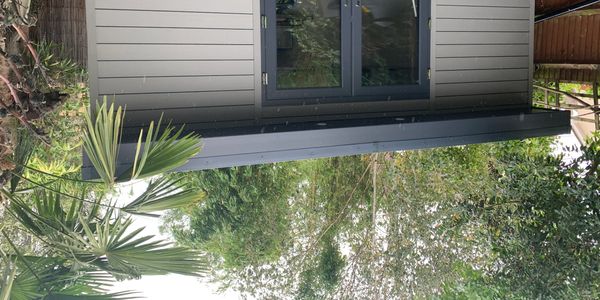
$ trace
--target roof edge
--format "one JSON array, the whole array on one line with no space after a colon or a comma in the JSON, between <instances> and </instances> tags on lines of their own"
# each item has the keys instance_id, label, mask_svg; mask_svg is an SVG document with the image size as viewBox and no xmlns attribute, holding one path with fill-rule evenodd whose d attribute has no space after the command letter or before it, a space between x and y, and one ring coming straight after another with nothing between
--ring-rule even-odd
<instances>
[{"instance_id":1,"label":"roof edge","mask_svg":"<svg viewBox=\"0 0 600 300\"><path fill-rule=\"evenodd\" d=\"M450 118L446 116L440 116L421 121L407 121L403 119L391 124L317 129L204 138L202 152L177 171L188 171L307 159L361 154L379 152L420 149L510 140L562 134L570 132L570 112L540 109L523 111L476 113L463 115L459 118ZM135 143L122 144L119 160L119 169L124 170L130 165L134 155ZM97 177L87 161L83 169L83 177L88 179Z\"/></svg>"}]
</instances>

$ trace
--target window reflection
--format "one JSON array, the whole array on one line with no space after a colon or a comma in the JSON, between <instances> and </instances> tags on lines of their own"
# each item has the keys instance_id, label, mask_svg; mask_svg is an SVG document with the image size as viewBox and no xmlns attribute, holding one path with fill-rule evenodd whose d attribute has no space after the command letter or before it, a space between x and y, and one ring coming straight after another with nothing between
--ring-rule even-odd
<instances>
[{"instance_id":1,"label":"window reflection","mask_svg":"<svg viewBox=\"0 0 600 300\"><path fill-rule=\"evenodd\" d=\"M277 0L276 12L277 16L277 89L337 87L341 86L341 66L340 62L341 52L341 23L340 0Z\"/></svg>"},{"instance_id":2,"label":"window reflection","mask_svg":"<svg viewBox=\"0 0 600 300\"><path fill-rule=\"evenodd\" d=\"M419 53L418 42L419 38L417 8L418 0L363 0L361 8L362 14L362 86L388 86L393 85L416 84L419 76L418 61Z\"/></svg>"}]
</instances>

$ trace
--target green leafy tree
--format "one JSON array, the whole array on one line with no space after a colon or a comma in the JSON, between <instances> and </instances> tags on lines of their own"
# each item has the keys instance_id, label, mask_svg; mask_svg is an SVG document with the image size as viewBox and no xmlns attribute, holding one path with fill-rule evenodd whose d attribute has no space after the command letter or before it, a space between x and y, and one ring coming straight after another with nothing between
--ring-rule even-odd
<instances>
[{"instance_id":1,"label":"green leafy tree","mask_svg":"<svg viewBox=\"0 0 600 300\"><path fill-rule=\"evenodd\" d=\"M598 299L598 202L599 190L598 169L600 154L598 138L592 140L581 149L583 155L570 163L554 153L551 137L480 145L306 161L294 164L293 169L299 173L294 192L285 201L286 241L277 254L253 264L243 261L233 269L215 265L212 279L245 295L269 299L377 299L437 298L446 299ZM224 186L213 192L215 203L228 202L227 211L253 212L244 202L226 200L231 198L228 182L235 182L236 190L255 189L264 183L287 179L276 173L269 181L236 180L222 174L237 174L238 170L218 170ZM203 216L204 223L177 223L179 218L195 218L190 212L180 210L177 216L167 220L167 225L174 223L186 233L203 232L210 218ZM213 239L229 236L218 231L231 226L219 226L205 234ZM179 234L180 243L191 243L190 235ZM256 223L235 223L254 228ZM256 255L262 253L256 249L245 248ZM206 186L218 186L207 180ZM200 249L208 249L205 241ZM234 220L224 217L217 220Z\"/></svg>"},{"instance_id":2,"label":"green leafy tree","mask_svg":"<svg viewBox=\"0 0 600 300\"><path fill-rule=\"evenodd\" d=\"M178 219L185 211L174 212L167 217L168 229L173 231L178 242L213 254L216 260L223 260L223 267L227 269L238 269L250 265L256 265L275 260L280 256L289 239L288 201L296 191L299 181L299 177L293 163L287 163L201 171L174 175L193 187L203 191L206 197L198 206L188 210L189 225L169 222Z\"/></svg>"},{"instance_id":3,"label":"green leafy tree","mask_svg":"<svg viewBox=\"0 0 600 300\"><path fill-rule=\"evenodd\" d=\"M493 244L503 266L497 274L498 280L502 280L527 297L540 297L544 298L557 297L574 290L583 298L596 299L600 294L599 268L600 264L600 230L600 179L598 167L600 160L600 135L595 135L581 150L582 155L570 162L564 162L562 157L526 155L511 159L500 172L504 174L499 179L501 184L502 200L492 203L499 207L491 210L487 209L478 211L489 225L489 230L501 234L490 234L493 238Z\"/></svg>"}]
</instances>

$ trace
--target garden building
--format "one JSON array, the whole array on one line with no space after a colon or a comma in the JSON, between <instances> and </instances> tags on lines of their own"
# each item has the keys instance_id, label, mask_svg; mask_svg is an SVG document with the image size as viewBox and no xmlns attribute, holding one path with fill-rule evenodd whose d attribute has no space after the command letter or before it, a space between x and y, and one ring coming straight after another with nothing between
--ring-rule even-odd
<instances>
[{"instance_id":1,"label":"garden building","mask_svg":"<svg viewBox=\"0 0 600 300\"><path fill-rule=\"evenodd\" d=\"M161 116L203 136L204 150L185 169L214 168L298 159L485 142L566 133L570 128L568 112L532 108L535 0L151 0L86 0L90 88L92 99L106 97L128 107L121 163L128 164L140 128Z\"/></svg>"}]
</instances>

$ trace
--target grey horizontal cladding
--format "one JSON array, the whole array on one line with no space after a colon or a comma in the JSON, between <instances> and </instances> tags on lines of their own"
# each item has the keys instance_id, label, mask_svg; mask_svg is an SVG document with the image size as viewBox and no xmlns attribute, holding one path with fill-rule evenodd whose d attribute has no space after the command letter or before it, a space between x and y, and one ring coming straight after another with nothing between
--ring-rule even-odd
<instances>
[{"instance_id":1,"label":"grey horizontal cladding","mask_svg":"<svg viewBox=\"0 0 600 300\"><path fill-rule=\"evenodd\" d=\"M437 58L452 57L496 57L519 56L529 56L529 45L437 45L435 48L435 54Z\"/></svg>"},{"instance_id":2,"label":"grey horizontal cladding","mask_svg":"<svg viewBox=\"0 0 600 300\"><path fill-rule=\"evenodd\" d=\"M204 124L197 128L207 128L253 124L255 117L255 76L254 29L256 21L253 12L253 1L243 0L96 0L94 9L95 20L93 32L97 53L97 86L99 95L106 96L127 107L126 126L131 129L146 125L152 120L157 120L163 112L165 117L175 123Z\"/></svg>"},{"instance_id":3,"label":"grey horizontal cladding","mask_svg":"<svg viewBox=\"0 0 600 300\"><path fill-rule=\"evenodd\" d=\"M99 94L120 94L143 93L187 92L202 91L216 91L237 90L254 89L254 75L248 76L213 76L191 77L158 77L136 78L99 78Z\"/></svg>"},{"instance_id":4,"label":"grey horizontal cladding","mask_svg":"<svg viewBox=\"0 0 600 300\"><path fill-rule=\"evenodd\" d=\"M479 6L500 7L519 7L530 8L530 0L437 0L437 5L444 5L467 6Z\"/></svg>"},{"instance_id":5,"label":"grey horizontal cladding","mask_svg":"<svg viewBox=\"0 0 600 300\"><path fill-rule=\"evenodd\" d=\"M522 44L527 44L529 41L529 32L450 32L438 32L436 36L436 44L441 45L482 44L503 44L507 45Z\"/></svg>"},{"instance_id":6,"label":"grey horizontal cladding","mask_svg":"<svg viewBox=\"0 0 600 300\"><path fill-rule=\"evenodd\" d=\"M529 63L529 56L522 56L520 57L475 57L453 58L437 58L435 61L435 67L437 71L460 70L476 70L480 69L484 70L488 69L523 68L527 68Z\"/></svg>"},{"instance_id":7,"label":"grey horizontal cladding","mask_svg":"<svg viewBox=\"0 0 600 300\"><path fill-rule=\"evenodd\" d=\"M464 83L438 84L435 88L437 97L450 96L479 95L480 94L509 93L514 93L527 92L529 88L529 80L523 80L521 81L509 81L487 82Z\"/></svg>"},{"instance_id":8,"label":"grey horizontal cladding","mask_svg":"<svg viewBox=\"0 0 600 300\"><path fill-rule=\"evenodd\" d=\"M453 31L476 32L529 32L529 20L506 20L484 19L439 19L437 22L437 32Z\"/></svg>"},{"instance_id":9,"label":"grey horizontal cladding","mask_svg":"<svg viewBox=\"0 0 600 300\"><path fill-rule=\"evenodd\" d=\"M196 76L219 75L254 75L254 62L250 60L244 61L230 61L224 60L222 61L102 61L98 63L98 75L100 78L109 77L135 77L176 76Z\"/></svg>"},{"instance_id":10,"label":"grey horizontal cladding","mask_svg":"<svg viewBox=\"0 0 600 300\"><path fill-rule=\"evenodd\" d=\"M240 45L253 45L253 30L227 29L209 29L183 28L140 28L118 27L97 27L97 43L102 44L106 43L115 44L199 44Z\"/></svg>"},{"instance_id":11,"label":"grey horizontal cladding","mask_svg":"<svg viewBox=\"0 0 600 300\"><path fill-rule=\"evenodd\" d=\"M248 0L164 0L96 0L96 9L114 9L145 10L168 11L182 11L205 12L241 13L252 13L252 1Z\"/></svg>"},{"instance_id":12,"label":"grey horizontal cladding","mask_svg":"<svg viewBox=\"0 0 600 300\"><path fill-rule=\"evenodd\" d=\"M437 8L437 17L440 18L471 19L491 19L524 20L528 20L530 16L530 12L528 8L510 7L499 7L467 6L438 5Z\"/></svg>"},{"instance_id":13,"label":"grey horizontal cladding","mask_svg":"<svg viewBox=\"0 0 600 300\"><path fill-rule=\"evenodd\" d=\"M441 110L448 110L467 107L472 108L497 107L511 105L527 105L529 100L529 96L527 92L521 93L511 93L489 94L476 95L458 96L450 96L438 97L435 103L435 108Z\"/></svg>"},{"instance_id":14,"label":"grey horizontal cladding","mask_svg":"<svg viewBox=\"0 0 600 300\"><path fill-rule=\"evenodd\" d=\"M241 91L222 91L212 92L208 91L196 92L161 93L131 94L113 94L103 95L121 105L126 105L127 110L149 110L147 109L161 110L175 108L205 107L218 106L254 105L254 90L243 90Z\"/></svg>"},{"instance_id":15,"label":"grey horizontal cladding","mask_svg":"<svg viewBox=\"0 0 600 300\"><path fill-rule=\"evenodd\" d=\"M158 121L162 114L164 122L172 122L172 124L212 123L213 122L227 121L250 120L254 119L254 105L245 105L241 106L202 107L193 107L172 109L156 110L126 110L125 123L127 127L138 126L147 124L153 120Z\"/></svg>"},{"instance_id":16,"label":"grey horizontal cladding","mask_svg":"<svg viewBox=\"0 0 600 300\"><path fill-rule=\"evenodd\" d=\"M156 11L147 11L115 10L96 10L96 26L102 26L141 27L150 27L154 28L161 27L170 27L194 28L253 29L253 19L252 15L246 14L202 13L188 12Z\"/></svg>"},{"instance_id":17,"label":"grey horizontal cladding","mask_svg":"<svg viewBox=\"0 0 600 300\"><path fill-rule=\"evenodd\" d=\"M434 93L436 97L432 107L436 110L453 110L467 108L479 110L488 109L503 109L503 107L525 107L529 105L530 51L532 18L531 20L532 0L436 0L436 8L435 47L433 60L435 73Z\"/></svg>"},{"instance_id":18,"label":"grey horizontal cladding","mask_svg":"<svg viewBox=\"0 0 600 300\"><path fill-rule=\"evenodd\" d=\"M443 71L437 71L437 84L439 84L469 82L491 82L496 81L519 80L527 80L529 76L529 69L523 66L523 68L517 69L508 69L486 70L465 70Z\"/></svg>"},{"instance_id":19,"label":"grey horizontal cladding","mask_svg":"<svg viewBox=\"0 0 600 300\"><path fill-rule=\"evenodd\" d=\"M254 45L123 45L101 44L97 46L98 58L99 61L108 60L125 60L129 61L144 60L230 60L243 59L250 60L254 58L253 53L254 49Z\"/></svg>"}]
</instances>

